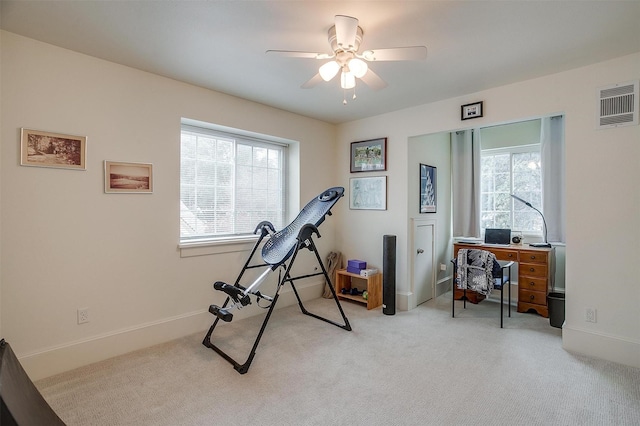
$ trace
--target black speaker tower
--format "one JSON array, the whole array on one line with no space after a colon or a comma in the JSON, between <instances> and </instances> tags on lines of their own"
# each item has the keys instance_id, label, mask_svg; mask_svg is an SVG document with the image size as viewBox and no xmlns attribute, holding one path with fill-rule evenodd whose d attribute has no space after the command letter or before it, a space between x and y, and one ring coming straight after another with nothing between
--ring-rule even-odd
<instances>
[{"instance_id":1,"label":"black speaker tower","mask_svg":"<svg viewBox=\"0 0 640 426\"><path fill-rule=\"evenodd\" d=\"M384 235L383 238L383 313L386 315L395 315L396 301L396 235Z\"/></svg>"}]
</instances>

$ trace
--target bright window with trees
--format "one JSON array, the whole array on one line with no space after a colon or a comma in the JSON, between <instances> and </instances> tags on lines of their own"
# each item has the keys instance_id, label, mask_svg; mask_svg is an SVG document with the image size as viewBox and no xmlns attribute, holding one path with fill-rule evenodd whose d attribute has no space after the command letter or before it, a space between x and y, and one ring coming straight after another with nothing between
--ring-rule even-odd
<instances>
[{"instance_id":1,"label":"bright window with trees","mask_svg":"<svg viewBox=\"0 0 640 426\"><path fill-rule=\"evenodd\" d=\"M513 231L539 235L543 233L543 224L540 214L518 201L513 199L509 194L514 194L528 201L537 208L542 209L542 182L540 144L487 150L482 150L481 165L481 228L509 228Z\"/></svg>"}]
</instances>

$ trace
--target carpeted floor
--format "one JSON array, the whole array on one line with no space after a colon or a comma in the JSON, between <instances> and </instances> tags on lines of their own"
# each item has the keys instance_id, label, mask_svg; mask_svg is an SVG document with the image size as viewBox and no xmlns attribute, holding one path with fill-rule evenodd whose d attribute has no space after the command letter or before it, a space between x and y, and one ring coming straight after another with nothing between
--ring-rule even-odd
<instances>
[{"instance_id":1,"label":"carpeted floor","mask_svg":"<svg viewBox=\"0 0 640 426\"><path fill-rule=\"evenodd\" d=\"M275 311L248 374L241 375L213 351L201 345L204 332L41 380L35 384L60 417L69 425L215 425L219 424L262 425L632 425L640 425L640 369L571 354L561 349L561 330L549 326L549 321L534 314L513 314L500 330L498 305L489 301L457 311L456 318L450 318L450 293L408 312L398 312L393 316L383 315L380 308L370 311L357 304L342 302L353 328L351 333L300 313L298 306ZM262 318L252 318L221 325L214 335L216 342L238 358L246 356ZM305 304L314 314L339 316L332 300L318 299Z\"/></svg>"}]
</instances>

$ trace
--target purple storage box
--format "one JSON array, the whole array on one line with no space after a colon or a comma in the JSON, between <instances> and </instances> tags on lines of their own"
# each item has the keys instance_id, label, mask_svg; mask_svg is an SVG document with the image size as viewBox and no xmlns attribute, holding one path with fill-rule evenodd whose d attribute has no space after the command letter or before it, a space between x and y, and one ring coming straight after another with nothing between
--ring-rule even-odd
<instances>
[{"instance_id":1,"label":"purple storage box","mask_svg":"<svg viewBox=\"0 0 640 426\"><path fill-rule=\"evenodd\" d=\"M356 269L358 270L356 273L360 273L359 272L359 270L365 269L366 269L366 262L360 260L354 259L350 260L348 260L347 268ZM351 272L353 271L348 271Z\"/></svg>"},{"instance_id":2,"label":"purple storage box","mask_svg":"<svg viewBox=\"0 0 640 426\"><path fill-rule=\"evenodd\" d=\"M347 272L359 275L361 270L356 268L348 267L347 268Z\"/></svg>"}]
</instances>

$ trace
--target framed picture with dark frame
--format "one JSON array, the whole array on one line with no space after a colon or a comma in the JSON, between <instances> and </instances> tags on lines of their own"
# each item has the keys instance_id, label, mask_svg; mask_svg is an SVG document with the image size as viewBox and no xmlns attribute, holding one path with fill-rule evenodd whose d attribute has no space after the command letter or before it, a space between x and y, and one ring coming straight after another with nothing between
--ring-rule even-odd
<instances>
[{"instance_id":1,"label":"framed picture with dark frame","mask_svg":"<svg viewBox=\"0 0 640 426\"><path fill-rule=\"evenodd\" d=\"M86 136L75 136L21 128L21 159L20 164L23 166L29 166L70 169L82 170L86 170Z\"/></svg>"},{"instance_id":2,"label":"framed picture with dark frame","mask_svg":"<svg viewBox=\"0 0 640 426\"><path fill-rule=\"evenodd\" d=\"M153 193L153 175L152 164L146 163L134 163L126 162L104 161L104 167L105 193Z\"/></svg>"},{"instance_id":3,"label":"framed picture with dark frame","mask_svg":"<svg viewBox=\"0 0 640 426\"><path fill-rule=\"evenodd\" d=\"M380 171L387 171L386 158L386 150L387 138L379 138L370 140L351 143L350 158L350 172L353 173L357 172Z\"/></svg>"},{"instance_id":4,"label":"framed picture with dark frame","mask_svg":"<svg viewBox=\"0 0 640 426\"><path fill-rule=\"evenodd\" d=\"M464 120L476 118L483 117L483 101L479 101L481 102L477 102L464 105L461 106L461 120Z\"/></svg>"},{"instance_id":5,"label":"framed picture with dark frame","mask_svg":"<svg viewBox=\"0 0 640 426\"><path fill-rule=\"evenodd\" d=\"M420 164L420 204L419 213L436 213L437 203L437 168L435 167L424 164Z\"/></svg>"}]
</instances>

